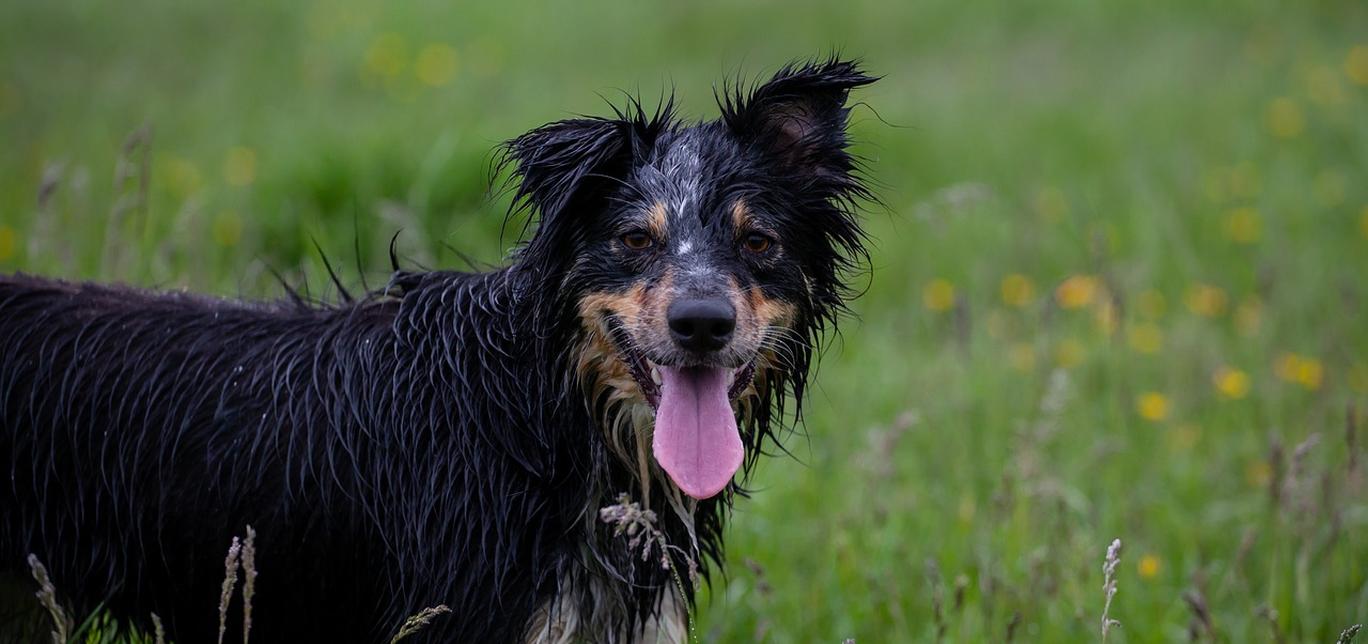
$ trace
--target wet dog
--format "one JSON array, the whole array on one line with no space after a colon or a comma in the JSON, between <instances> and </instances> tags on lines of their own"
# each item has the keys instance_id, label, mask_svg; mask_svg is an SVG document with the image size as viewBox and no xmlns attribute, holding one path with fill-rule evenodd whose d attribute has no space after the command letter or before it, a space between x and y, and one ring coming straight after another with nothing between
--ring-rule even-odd
<instances>
[{"instance_id":1,"label":"wet dog","mask_svg":"<svg viewBox=\"0 0 1368 644\"><path fill-rule=\"evenodd\" d=\"M204 641L218 631L216 611L228 539L250 525L257 531L252 636L258 641L385 641L409 614L442 603L453 609L414 637L426 641L626 641L683 638L693 571L721 561L724 520L746 474L802 401L816 347L844 308L850 271L864 252L854 204L869 194L847 145L848 93L875 80L851 62L831 59L787 66L765 83L719 91L720 119L685 123L667 103L650 114L634 101L607 118L582 118L546 124L505 144L503 158L516 191L515 207L536 213L538 227L505 268L481 273L396 271L387 287L357 301L330 305L244 302L11 275L0 279L0 567L21 575L26 554L35 553L79 612L100 608L136 623L155 611L178 641Z\"/></svg>"}]
</instances>

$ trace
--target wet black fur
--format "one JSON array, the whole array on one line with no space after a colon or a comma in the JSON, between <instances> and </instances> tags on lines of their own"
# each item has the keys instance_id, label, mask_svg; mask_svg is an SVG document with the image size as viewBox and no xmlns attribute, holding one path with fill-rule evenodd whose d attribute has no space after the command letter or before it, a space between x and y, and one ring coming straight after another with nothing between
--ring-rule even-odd
<instances>
[{"instance_id":1,"label":"wet black fur","mask_svg":"<svg viewBox=\"0 0 1368 644\"><path fill-rule=\"evenodd\" d=\"M745 194L798 260L785 268L747 267L747 276L800 310L795 359L743 430L747 473L778 426L785 400L801 401L813 348L844 303L843 275L863 249L851 202L866 193L846 147L847 91L873 81L851 63L833 60L790 66L756 89L723 89L721 121L682 125L667 106L649 118L635 102L612 118L563 120L532 131L505 146L520 207L540 213L538 229L507 267L484 273L396 273L388 287L357 302L324 306L296 302L250 303L12 275L0 279L0 570L24 577L24 556L35 552L80 614L102 603L118 617L141 621L156 611L179 642L206 641L214 637L225 547L250 524L258 531L254 641L386 641L407 615L442 602L454 609L415 639L419 641L513 641L521 638L534 611L556 593L592 579L606 580L611 593L582 603L612 602L612 630L627 634L673 585L656 561L642 562L596 518L596 510L633 489L631 472L605 448L597 407L573 375L571 350L582 332L574 310L580 295L634 279L628 267L596 260L597 244L639 166L682 135L705 143L715 196ZM697 508L698 547L706 559L720 560L723 521L738 487ZM690 541L679 519L662 511L662 526L673 543L686 547Z\"/></svg>"}]
</instances>

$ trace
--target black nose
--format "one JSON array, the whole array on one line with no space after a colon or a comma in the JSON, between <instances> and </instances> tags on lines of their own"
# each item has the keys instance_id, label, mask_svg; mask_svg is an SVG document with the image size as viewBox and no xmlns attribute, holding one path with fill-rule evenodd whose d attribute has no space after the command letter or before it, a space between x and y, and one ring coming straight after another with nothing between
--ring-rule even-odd
<instances>
[{"instance_id":1,"label":"black nose","mask_svg":"<svg viewBox=\"0 0 1368 644\"><path fill-rule=\"evenodd\" d=\"M667 310L668 323L673 337L679 346L690 351L715 351L725 346L731 338L735 327L735 311L730 302L724 299L681 299L672 303Z\"/></svg>"}]
</instances>

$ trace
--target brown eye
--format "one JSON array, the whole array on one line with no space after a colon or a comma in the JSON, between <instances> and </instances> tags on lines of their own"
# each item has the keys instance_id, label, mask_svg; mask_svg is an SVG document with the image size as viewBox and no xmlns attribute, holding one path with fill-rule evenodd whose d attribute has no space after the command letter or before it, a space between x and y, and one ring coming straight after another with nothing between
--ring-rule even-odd
<instances>
[{"instance_id":1,"label":"brown eye","mask_svg":"<svg viewBox=\"0 0 1368 644\"><path fill-rule=\"evenodd\" d=\"M759 233L750 233L744 238L743 243L746 249L753 253L759 254L767 252L773 246L773 241L769 236Z\"/></svg>"},{"instance_id":2,"label":"brown eye","mask_svg":"<svg viewBox=\"0 0 1368 644\"><path fill-rule=\"evenodd\" d=\"M653 240L647 233L640 231L634 231L622 235L621 240L622 244L628 249L638 251L650 248L653 244Z\"/></svg>"}]
</instances>

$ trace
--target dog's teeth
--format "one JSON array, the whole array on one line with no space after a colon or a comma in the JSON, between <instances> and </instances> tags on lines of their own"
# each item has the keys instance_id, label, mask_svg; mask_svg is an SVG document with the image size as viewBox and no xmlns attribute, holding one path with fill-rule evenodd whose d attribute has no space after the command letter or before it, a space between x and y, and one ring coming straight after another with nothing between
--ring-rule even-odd
<instances>
[{"instance_id":1,"label":"dog's teeth","mask_svg":"<svg viewBox=\"0 0 1368 644\"><path fill-rule=\"evenodd\" d=\"M654 383L658 386L662 384L662 377L658 367L652 366L651 369L651 377Z\"/></svg>"}]
</instances>

